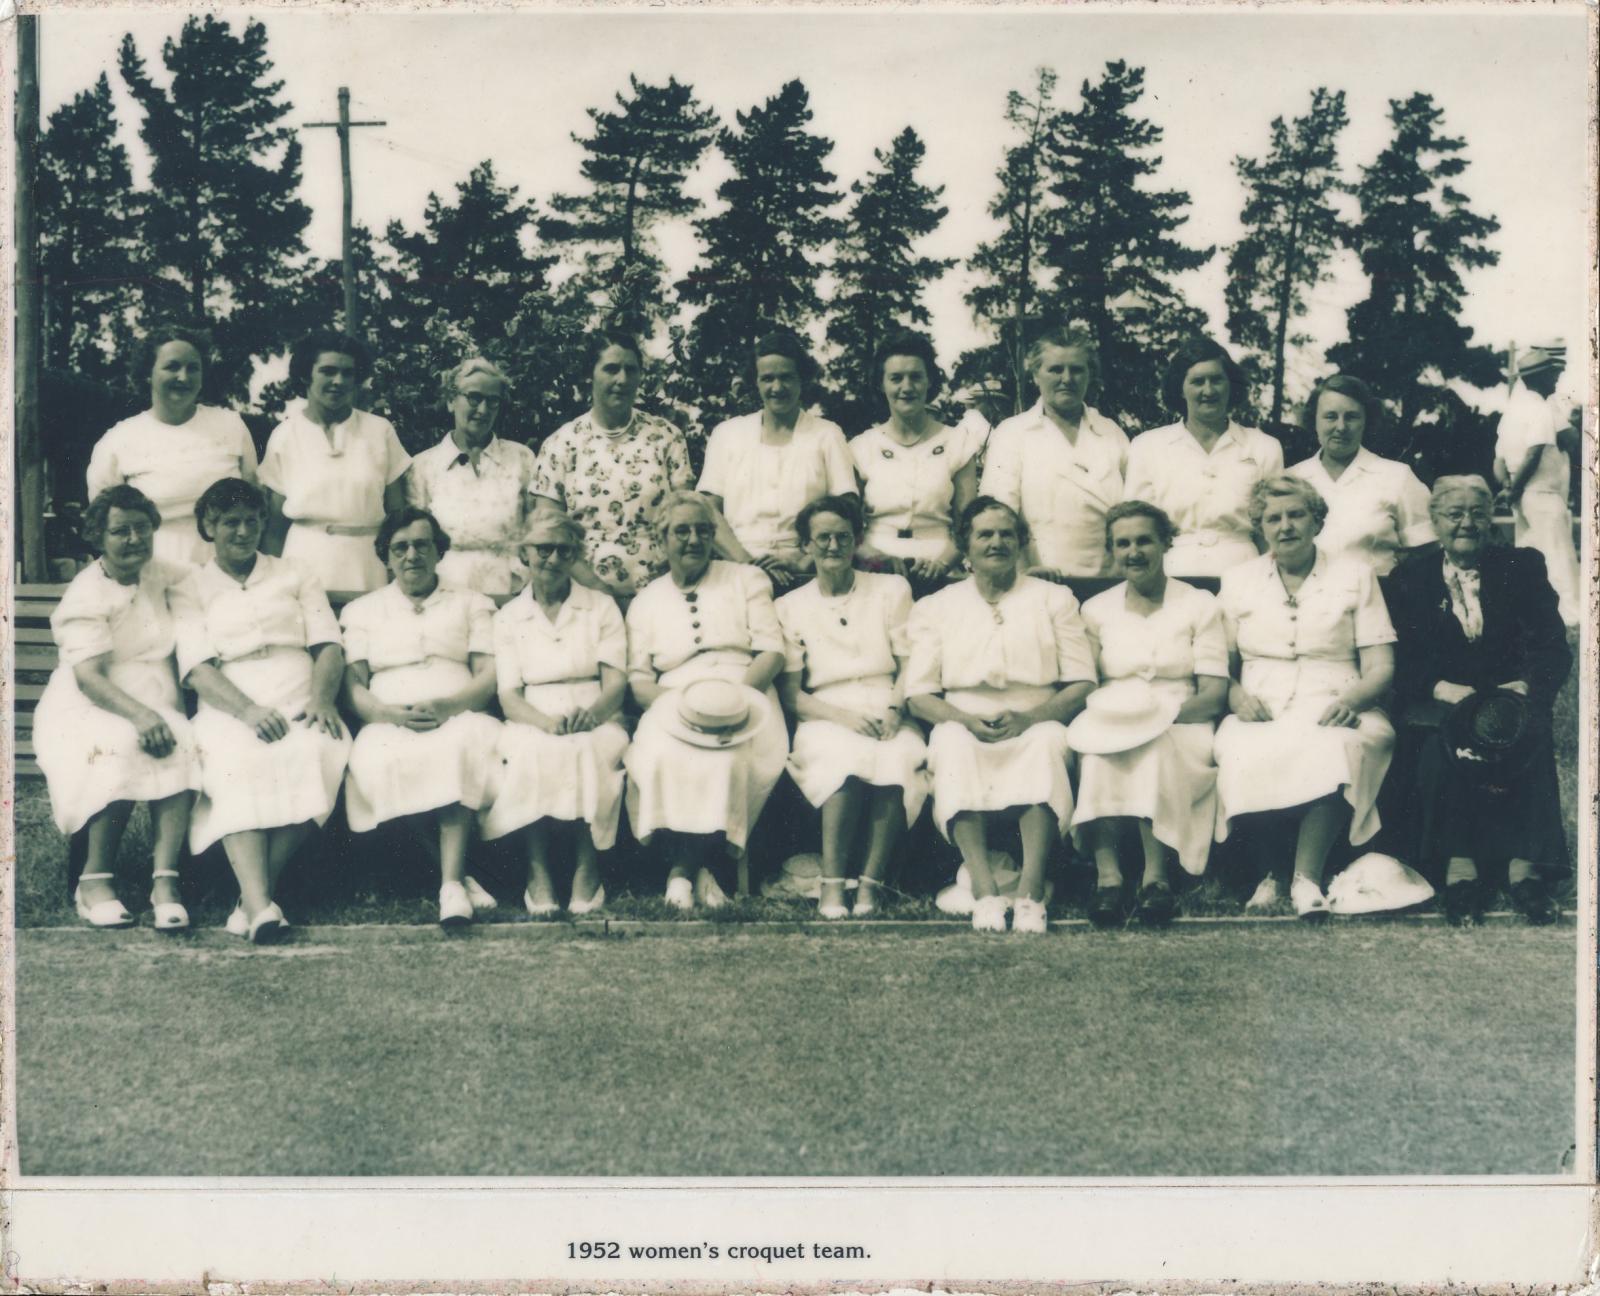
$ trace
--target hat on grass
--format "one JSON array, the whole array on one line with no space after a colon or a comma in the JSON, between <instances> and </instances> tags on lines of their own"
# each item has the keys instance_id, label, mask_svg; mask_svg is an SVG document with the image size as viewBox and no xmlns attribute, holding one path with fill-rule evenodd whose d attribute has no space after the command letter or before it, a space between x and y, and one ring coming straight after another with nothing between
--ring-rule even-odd
<instances>
[{"instance_id":1,"label":"hat on grass","mask_svg":"<svg viewBox=\"0 0 1600 1296\"><path fill-rule=\"evenodd\" d=\"M764 897L783 898L820 899L823 862L820 854L811 852L793 855L784 860L776 876L770 877L763 882L761 892ZM858 886L856 878L847 878L843 884L847 890Z\"/></svg>"},{"instance_id":2,"label":"hat on grass","mask_svg":"<svg viewBox=\"0 0 1600 1296\"><path fill-rule=\"evenodd\" d=\"M1392 856L1371 852L1360 857L1332 879L1327 888L1329 911L1339 914L1361 914L1399 910L1419 904L1434 896L1435 890L1420 874Z\"/></svg>"},{"instance_id":3,"label":"hat on grass","mask_svg":"<svg viewBox=\"0 0 1600 1296\"><path fill-rule=\"evenodd\" d=\"M1101 755L1131 751L1153 740L1172 725L1181 706L1181 699L1170 693L1159 693L1141 678L1127 678L1108 683L1090 694L1083 710L1068 727L1069 743L1075 752Z\"/></svg>"},{"instance_id":4,"label":"hat on grass","mask_svg":"<svg viewBox=\"0 0 1600 1296\"><path fill-rule=\"evenodd\" d=\"M955 881L937 894L934 904L941 912L956 915L971 915L975 903L971 888L970 874L964 864L958 868ZM1004 852L990 850L988 860L998 893L1006 902L1008 908L1014 904L1020 879L1020 870L1011 856ZM1053 883L1047 879L1045 883L1044 903L1048 904L1053 894Z\"/></svg>"},{"instance_id":5,"label":"hat on grass","mask_svg":"<svg viewBox=\"0 0 1600 1296\"><path fill-rule=\"evenodd\" d=\"M1439 735L1447 761L1484 791L1505 792L1525 770L1540 740L1534 713L1523 694L1502 688L1473 693L1451 708L1440 723Z\"/></svg>"},{"instance_id":6,"label":"hat on grass","mask_svg":"<svg viewBox=\"0 0 1600 1296\"><path fill-rule=\"evenodd\" d=\"M710 749L724 749L748 741L759 730L764 714L763 698L755 690L745 685L728 681L712 679L692 682L679 691L675 707L666 713L667 727L675 736L692 745Z\"/></svg>"}]
</instances>

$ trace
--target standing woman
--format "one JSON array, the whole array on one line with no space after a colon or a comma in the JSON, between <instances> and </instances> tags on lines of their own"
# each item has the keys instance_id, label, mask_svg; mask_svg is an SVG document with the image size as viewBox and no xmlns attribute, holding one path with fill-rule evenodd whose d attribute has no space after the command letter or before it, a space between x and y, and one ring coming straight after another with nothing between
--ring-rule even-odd
<instances>
[{"instance_id":1,"label":"standing woman","mask_svg":"<svg viewBox=\"0 0 1600 1296\"><path fill-rule=\"evenodd\" d=\"M268 550L302 566L324 590L366 592L386 583L386 571L374 553L373 540L385 515L405 505L404 477L410 460L388 420L355 407L356 396L371 370L370 353L359 339L322 329L302 338L291 351L290 378L305 394L302 404L291 407L270 436L260 469L260 481L268 490L269 509Z\"/></svg>"},{"instance_id":2,"label":"standing woman","mask_svg":"<svg viewBox=\"0 0 1600 1296\"><path fill-rule=\"evenodd\" d=\"M960 558L951 524L977 492L977 456L983 445L969 434L940 423L928 407L944 383L930 339L907 329L892 336L878 348L873 367L888 408L889 420L860 434L849 443L857 474L864 485L863 498L869 526L861 555L903 559L915 591L938 589L958 567Z\"/></svg>"},{"instance_id":3,"label":"standing woman","mask_svg":"<svg viewBox=\"0 0 1600 1296\"><path fill-rule=\"evenodd\" d=\"M60 662L37 706L34 736L57 827L65 834L83 833L86 858L73 893L78 915L95 927L121 927L132 923L113 887L119 846L134 803L149 802L153 831L152 906L158 931L186 928L190 920L178 893L178 861L200 777L198 754L181 705L173 665L174 631L167 593L189 568L152 558L153 537L162 522L157 507L134 486L119 483L96 495L83 516L84 537L102 556L72 579L50 619Z\"/></svg>"},{"instance_id":4,"label":"standing woman","mask_svg":"<svg viewBox=\"0 0 1600 1296\"><path fill-rule=\"evenodd\" d=\"M1029 536L1013 509L980 495L959 516L957 537L974 575L916 603L911 620L912 652L906 690L912 714L934 727L928 744L936 826L955 843L968 870L975 900L971 926L978 931L1005 931L1005 899L997 894L987 852L987 819L1002 812L1020 810L1023 859L1013 922L1015 932L1045 932L1044 875L1052 847L1070 825L1073 803L1066 763L1069 749L1065 724L1082 706L1097 677L1076 600L1066 588L1022 573L1020 559Z\"/></svg>"},{"instance_id":5,"label":"standing woman","mask_svg":"<svg viewBox=\"0 0 1600 1296\"><path fill-rule=\"evenodd\" d=\"M542 511L530 521L526 544L530 579L524 590L496 614L493 629L499 698L506 721L499 734L500 781L495 803L481 818L486 841L525 828L529 874L524 896L526 908L535 916L560 909L550 872L553 820L573 824L575 861L567 909L576 915L594 911L605 903L597 855L615 845L623 790L622 758L629 739L618 719L626 683L626 636L621 615L609 594L574 583L570 572L583 551L583 528L563 514Z\"/></svg>"},{"instance_id":6,"label":"standing woman","mask_svg":"<svg viewBox=\"0 0 1600 1296\"><path fill-rule=\"evenodd\" d=\"M228 919L227 930L261 944L279 939L288 923L273 897L283 869L313 830L332 814L351 746L334 701L344 672L338 625L317 579L289 561L257 551L268 508L258 488L234 479L216 482L195 505L200 534L214 542L214 560L191 572L172 592L180 679L200 698L193 728L202 761L202 791L191 828L191 849L197 854L220 839L241 890L240 905Z\"/></svg>"},{"instance_id":7,"label":"standing woman","mask_svg":"<svg viewBox=\"0 0 1600 1296\"><path fill-rule=\"evenodd\" d=\"M798 583L811 569L811 562L796 527L796 516L809 501L825 494L855 494L857 487L851 457L841 428L804 407L804 400L817 378L818 367L796 334L780 329L759 339L753 347L750 379L762 402L761 410L720 423L710 434L698 489L721 511L733 534L725 539L726 557L762 567L780 590Z\"/></svg>"},{"instance_id":8,"label":"standing woman","mask_svg":"<svg viewBox=\"0 0 1600 1296\"><path fill-rule=\"evenodd\" d=\"M1163 384L1163 401L1183 421L1143 433L1131 441L1123 498L1153 502L1169 516L1179 530L1165 563L1169 576L1216 576L1259 555L1247 511L1251 491L1257 481L1283 472L1283 448L1273 436L1232 422L1228 410L1246 394L1243 373L1222 346L1207 337L1194 337L1180 346L1170 360Z\"/></svg>"},{"instance_id":9,"label":"standing woman","mask_svg":"<svg viewBox=\"0 0 1600 1296\"><path fill-rule=\"evenodd\" d=\"M406 479L408 504L431 512L451 541L439 562L438 577L447 586L471 590L503 600L520 589L527 575L518 555L536 462L535 453L522 443L503 440L494 434L497 420L509 396L509 384L499 367L481 356L469 359L443 375L443 402L453 421L453 429L439 444L413 457Z\"/></svg>"},{"instance_id":10,"label":"standing woman","mask_svg":"<svg viewBox=\"0 0 1600 1296\"><path fill-rule=\"evenodd\" d=\"M1025 560L1033 574L1056 578L1099 576L1110 569L1105 524L1107 510L1121 501L1130 440L1116 423L1085 404L1085 395L1099 377L1098 351L1086 331L1056 327L1045 331L1028 350L1025 361L1041 398L1031 410L1003 421L990 436L980 490L1019 512L1032 537Z\"/></svg>"},{"instance_id":11,"label":"standing woman","mask_svg":"<svg viewBox=\"0 0 1600 1296\"><path fill-rule=\"evenodd\" d=\"M174 325L161 325L146 333L135 353L133 372L139 383L149 385L150 408L111 427L94 446L87 472L88 497L92 500L113 485L135 485L159 510L161 523L155 535L155 557L162 561L200 565L209 559L212 550L195 529L194 503L211 482L230 476L254 482L257 470L257 452L244 422L234 411L199 403L210 342L204 333Z\"/></svg>"},{"instance_id":12,"label":"standing woman","mask_svg":"<svg viewBox=\"0 0 1600 1296\"><path fill-rule=\"evenodd\" d=\"M664 560L653 527L654 515L669 492L688 488L694 481L684 434L668 421L634 408L642 371L642 354L633 336L612 328L593 330L585 340L585 376L591 392L591 408L550 435L540 448L532 489L539 507L567 513L585 529L585 554L573 567L574 578L625 603L663 570Z\"/></svg>"},{"instance_id":13,"label":"standing woman","mask_svg":"<svg viewBox=\"0 0 1600 1296\"><path fill-rule=\"evenodd\" d=\"M865 530L856 496L822 496L809 503L796 518L799 537L810 553L817 578L776 602L786 641L786 662L780 685L785 704L798 723L788 769L809 803L821 809L823 877L818 912L826 919L846 916L842 890L849 876L851 851L864 813L868 827L868 846L860 868L854 914L862 917L877 909L876 889L881 884L898 837L919 814L927 793L926 746L916 727L905 722L903 676L909 652L908 623L912 605L910 587L901 576L855 571L852 558Z\"/></svg>"},{"instance_id":14,"label":"standing woman","mask_svg":"<svg viewBox=\"0 0 1600 1296\"><path fill-rule=\"evenodd\" d=\"M1406 464L1378 456L1363 445L1381 426L1382 406L1366 383L1358 378L1337 373L1318 384L1305 406L1305 420L1321 448L1318 454L1293 466L1289 471L1311 483L1327 502L1327 517L1316 546L1332 558L1350 557L1366 563L1380 578L1388 575L1402 556L1436 541L1428 513L1428 491Z\"/></svg>"},{"instance_id":15,"label":"standing woman","mask_svg":"<svg viewBox=\"0 0 1600 1296\"><path fill-rule=\"evenodd\" d=\"M344 695L348 706L361 722L349 759L345 812L352 832L362 833L400 817L430 813L437 819L441 877L439 904L441 926L471 923L474 907L464 881L474 817L487 803L500 722L485 713L495 688L491 600L481 593L443 586L439 576L440 559L450 548L450 538L427 510L407 507L385 517L374 546L394 578L388 586L348 603L341 616L345 647Z\"/></svg>"}]
</instances>

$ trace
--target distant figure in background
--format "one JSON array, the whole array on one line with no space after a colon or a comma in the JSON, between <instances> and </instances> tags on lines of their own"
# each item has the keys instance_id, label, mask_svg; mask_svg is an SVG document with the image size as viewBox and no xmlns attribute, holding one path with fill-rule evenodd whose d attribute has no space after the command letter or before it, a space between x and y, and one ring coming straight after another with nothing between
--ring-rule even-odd
<instances>
[{"instance_id":1,"label":"distant figure in background","mask_svg":"<svg viewBox=\"0 0 1600 1296\"><path fill-rule=\"evenodd\" d=\"M1531 348L1517 360L1512 389L1499 423L1496 447L1495 474L1513 511L1516 546L1537 549L1544 557L1550 582L1557 593L1562 620L1569 628L1579 625L1583 611L1577 558L1572 537L1572 519L1568 504L1571 476L1569 455L1559 442L1568 422L1551 400L1565 365L1565 348L1559 341Z\"/></svg>"},{"instance_id":2,"label":"distant figure in background","mask_svg":"<svg viewBox=\"0 0 1600 1296\"><path fill-rule=\"evenodd\" d=\"M112 486L124 483L137 487L159 510L161 524L155 533L155 559L199 566L210 559L212 547L197 534L194 516L195 501L212 482L228 476L254 482L257 471L257 452L243 420L233 411L199 403L210 344L205 333L174 325L159 325L141 339L131 368L137 382L149 385L151 408L112 426L95 445L86 474L90 501Z\"/></svg>"}]
</instances>

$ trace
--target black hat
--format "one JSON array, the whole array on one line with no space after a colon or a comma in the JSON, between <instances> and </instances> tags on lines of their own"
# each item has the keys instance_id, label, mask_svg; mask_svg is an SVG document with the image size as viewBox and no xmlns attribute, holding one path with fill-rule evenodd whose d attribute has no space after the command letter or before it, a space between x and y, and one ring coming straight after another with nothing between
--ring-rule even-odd
<instances>
[{"instance_id":1,"label":"black hat","mask_svg":"<svg viewBox=\"0 0 1600 1296\"><path fill-rule=\"evenodd\" d=\"M1524 695L1505 688L1476 692L1455 705L1445 716L1439 728L1446 758L1453 767L1489 793L1507 792L1527 767L1539 740L1535 714Z\"/></svg>"}]
</instances>

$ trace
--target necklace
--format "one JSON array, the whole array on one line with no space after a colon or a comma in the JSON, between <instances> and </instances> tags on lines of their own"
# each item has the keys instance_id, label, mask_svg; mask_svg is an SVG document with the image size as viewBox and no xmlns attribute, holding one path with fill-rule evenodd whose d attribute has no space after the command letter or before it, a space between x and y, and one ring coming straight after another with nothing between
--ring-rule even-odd
<instances>
[{"instance_id":1,"label":"necklace","mask_svg":"<svg viewBox=\"0 0 1600 1296\"><path fill-rule=\"evenodd\" d=\"M848 626L849 622L846 613L859 588L852 575L851 586L841 594L831 594L823 593L819 584L819 594L825 607L829 610L830 614L837 615L841 626Z\"/></svg>"},{"instance_id":2,"label":"necklace","mask_svg":"<svg viewBox=\"0 0 1600 1296\"><path fill-rule=\"evenodd\" d=\"M974 583L974 588L988 607L997 626L1004 626L1004 617L999 605L1010 589L1002 590L995 598L991 598L983 593L981 589Z\"/></svg>"}]
</instances>

